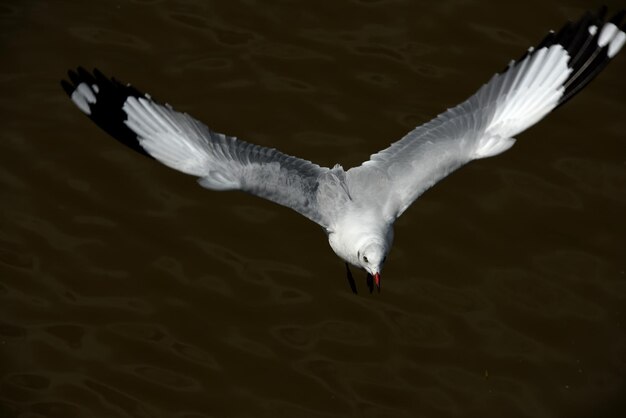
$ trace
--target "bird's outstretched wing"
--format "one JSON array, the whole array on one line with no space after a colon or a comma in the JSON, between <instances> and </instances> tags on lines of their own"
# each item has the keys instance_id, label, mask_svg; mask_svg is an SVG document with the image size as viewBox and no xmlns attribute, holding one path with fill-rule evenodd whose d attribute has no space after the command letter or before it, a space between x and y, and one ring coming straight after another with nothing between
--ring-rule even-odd
<instances>
[{"instance_id":1,"label":"bird's outstretched wing","mask_svg":"<svg viewBox=\"0 0 626 418\"><path fill-rule=\"evenodd\" d=\"M385 200L383 213L391 222L402 214L413 201L434 184L470 160L496 155L510 148L515 141L513 137L536 123L551 111L571 98L592 80L618 52L626 40L625 27L621 24L625 11L618 12L609 22L604 22L605 9L594 14L588 13L575 23L569 22L557 33L551 32L535 47L529 49L518 61L512 61L504 71L494 76L465 102L441 114L429 122L416 128L390 147L371 156L370 160L348 171L347 178L351 197L376 195L378 200Z\"/></svg>"},{"instance_id":2,"label":"bird's outstretched wing","mask_svg":"<svg viewBox=\"0 0 626 418\"><path fill-rule=\"evenodd\" d=\"M332 171L310 162L284 154L276 150L255 145L213 131L187 114L175 111L171 106L158 104L148 95L129 85L124 85L96 70L92 74L82 68L68 72L70 81L63 80L61 84L74 103L99 126L120 142L141 153L151 157L176 170L199 177L199 183L204 187L215 190L241 190L291 208L324 227L328 226L328 216L318 203L318 190L320 183Z\"/></svg>"}]
</instances>

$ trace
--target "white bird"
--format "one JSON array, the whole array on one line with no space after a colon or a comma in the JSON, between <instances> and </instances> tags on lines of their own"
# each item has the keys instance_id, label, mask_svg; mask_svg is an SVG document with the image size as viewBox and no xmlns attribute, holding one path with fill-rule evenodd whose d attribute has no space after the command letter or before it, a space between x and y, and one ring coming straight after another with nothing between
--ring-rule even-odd
<instances>
[{"instance_id":1,"label":"white bird","mask_svg":"<svg viewBox=\"0 0 626 418\"><path fill-rule=\"evenodd\" d=\"M82 68L68 72L71 82L63 80L62 86L77 107L103 129L124 144L176 170L198 177L200 185L211 190L241 190L293 209L323 227L334 252L345 261L351 289L357 293L348 264L366 270L370 292L375 284L380 292L380 274L392 244L394 222L420 195L450 173L472 160L498 155L513 146L516 135L528 128L571 98L590 82L617 53L626 41L623 9L608 21L604 22L605 8L595 13L587 13L576 23L569 22L557 33L551 31L540 43L493 77L466 101L442 113L429 122L415 129L359 166L346 171L339 165L329 168L267 148L251 144L213 131L186 113L177 112L170 106L160 104L133 87L108 78L96 69L91 74Z\"/></svg>"}]
</instances>

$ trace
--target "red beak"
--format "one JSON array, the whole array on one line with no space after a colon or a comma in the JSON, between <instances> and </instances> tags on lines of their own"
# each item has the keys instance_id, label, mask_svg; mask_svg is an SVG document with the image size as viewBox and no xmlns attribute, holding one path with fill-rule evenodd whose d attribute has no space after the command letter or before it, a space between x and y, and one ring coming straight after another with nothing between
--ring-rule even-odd
<instances>
[{"instance_id":1,"label":"red beak","mask_svg":"<svg viewBox=\"0 0 626 418\"><path fill-rule=\"evenodd\" d=\"M376 273L374 276L374 282L377 288L378 292L380 292L380 282L381 278L380 273Z\"/></svg>"}]
</instances>

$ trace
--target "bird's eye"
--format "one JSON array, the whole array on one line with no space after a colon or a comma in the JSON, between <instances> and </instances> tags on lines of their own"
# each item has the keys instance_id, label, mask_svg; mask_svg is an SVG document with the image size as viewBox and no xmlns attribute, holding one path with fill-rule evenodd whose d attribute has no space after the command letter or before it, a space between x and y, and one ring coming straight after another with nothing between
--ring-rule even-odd
<instances>
[{"instance_id":1,"label":"bird's eye","mask_svg":"<svg viewBox=\"0 0 626 418\"><path fill-rule=\"evenodd\" d=\"M368 263L369 262L367 257L365 255L363 258L364 262Z\"/></svg>"}]
</instances>

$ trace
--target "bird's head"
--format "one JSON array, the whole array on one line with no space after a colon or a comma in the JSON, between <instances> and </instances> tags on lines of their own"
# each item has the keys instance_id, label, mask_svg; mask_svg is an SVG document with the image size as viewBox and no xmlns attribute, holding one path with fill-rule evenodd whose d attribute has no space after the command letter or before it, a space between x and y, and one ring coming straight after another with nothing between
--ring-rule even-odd
<instances>
[{"instance_id":1,"label":"bird's head","mask_svg":"<svg viewBox=\"0 0 626 418\"><path fill-rule=\"evenodd\" d=\"M360 248L357 252L357 256L359 261L359 265L371 275L373 276L376 287L380 290L380 286L381 274L384 263L385 263L388 250L383 244L373 241L375 242L369 242L362 246Z\"/></svg>"}]
</instances>

